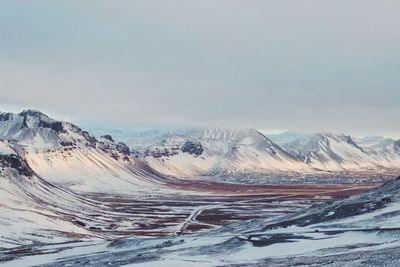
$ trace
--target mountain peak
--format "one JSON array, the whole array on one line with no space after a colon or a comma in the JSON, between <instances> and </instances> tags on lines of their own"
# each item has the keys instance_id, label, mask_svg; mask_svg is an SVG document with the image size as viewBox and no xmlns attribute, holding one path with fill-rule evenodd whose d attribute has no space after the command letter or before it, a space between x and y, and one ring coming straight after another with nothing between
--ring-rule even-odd
<instances>
[{"instance_id":1,"label":"mountain peak","mask_svg":"<svg viewBox=\"0 0 400 267\"><path fill-rule=\"evenodd\" d=\"M0 113L0 138L22 141L27 144L40 143L39 147L46 149L69 143L78 138L78 139L85 140L90 143L94 143L94 138L90 136L87 132L83 131L78 127L70 123L58 121L37 110L28 109L18 113Z\"/></svg>"},{"instance_id":2,"label":"mountain peak","mask_svg":"<svg viewBox=\"0 0 400 267\"><path fill-rule=\"evenodd\" d=\"M44 128L48 128L53 130L58 133L63 132L64 130L63 123L59 121L53 119L41 112L36 110L28 109L29 110L25 110L18 114L19 116L23 118L22 125L27 128L34 129L41 127Z\"/></svg>"},{"instance_id":3,"label":"mountain peak","mask_svg":"<svg viewBox=\"0 0 400 267\"><path fill-rule=\"evenodd\" d=\"M28 110L24 110L20 113L18 114L21 116L34 116L39 117L43 116L48 117L48 116L40 111L32 109L26 109Z\"/></svg>"},{"instance_id":4,"label":"mountain peak","mask_svg":"<svg viewBox=\"0 0 400 267\"><path fill-rule=\"evenodd\" d=\"M114 143L115 142L113 138L110 134L104 134L106 135L103 135L99 138L102 138L110 142Z\"/></svg>"}]
</instances>

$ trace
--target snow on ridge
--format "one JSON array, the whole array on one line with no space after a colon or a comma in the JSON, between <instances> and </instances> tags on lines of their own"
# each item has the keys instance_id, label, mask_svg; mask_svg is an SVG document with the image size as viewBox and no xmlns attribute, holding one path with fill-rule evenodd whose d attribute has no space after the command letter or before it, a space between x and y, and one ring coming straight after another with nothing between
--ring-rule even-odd
<instances>
[{"instance_id":1,"label":"snow on ridge","mask_svg":"<svg viewBox=\"0 0 400 267\"><path fill-rule=\"evenodd\" d=\"M153 151L166 151L166 153L148 154L144 159L149 166L164 174L181 177L204 175L208 175L218 173L229 173L242 172L263 171L267 172L276 171L302 171L306 170L311 171L311 168L298 159L291 155L258 131L254 129L236 129L215 128L211 129L202 129L190 135L170 135L165 137L161 142L159 147L154 146L150 149ZM204 152L199 155L191 155L180 151L180 147L188 140L195 141L204 148ZM172 153L167 149L173 149Z\"/></svg>"},{"instance_id":2,"label":"snow on ridge","mask_svg":"<svg viewBox=\"0 0 400 267\"><path fill-rule=\"evenodd\" d=\"M290 142L278 145L267 136L254 129L248 128L239 129L219 128L195 128L177 131L157 132L149 132L151 138L146 139L146 135L138 134L137 139L144 142L129 146L134 149L130 151L124 144L110 141L118 138L109 137L97 139L85 131L70 123L57 121L38 111L32 110L26 110L18 114L8 113L0 113L0 138L15 139L29 150L33 152L43 152L60 149L80 148L85 149L103 150L112 157L129 159L130 153L153 169L161 173L177 177L188 176L254 172L263 173L290 172L302 173L325 172L340 172L372 170L398 169L400 161L400 146L395 142L380 150L368 149L358 144L359 140L348 135L324 132L304 135L294 134L285 134ZM369 138L372 143L374 138Z\"/></svg>"},{"instance_id":3,"label":"snow on ridge","mask_svg":"<svg viewBox=\"0 0 400 267\"><path fill-rule=\"evenodd\" d=\"M158 157L144 157L147 163L160 172L175 176L194 175L208 175L216 172L227 173L256 171L257 172L277 172L282 171L311 173L316 171L329 172L358 172L369 171L379 173L385 170L399 169L400 155L400 147L393 144L383 151L374 153L358 145L354 139L349 135L324 132L302 136L294 141L280 146L256 130L250 129L240 129L236 130L220 128L204 129L192 135L170 135L164 138L160 144L154 146L150 149L163 150L174 145L178 152L171 154L167 153ZM204 146L206 152L198 158L188 155L179 155L179 146L186 140L196 140Z\"/></svg>"},{"instance_id":4,"label":"snow on ridge","mask_svg":"<svg viewBox=\"0 0 400 267\"><path fill-rule=\"evenodd\" d=\"M8 144L1 140L0 141L0 155L8 155L16 153L10 148L10 146Z\"/></svg>"},{"instance_id":5,"label":"snow on ridge","mask_svg":"<svg viewBox=\"0 0 400 267\"><path fill-rule=\"evenodd\" d=\"M103 139L98 140L85 131L71 123L58 121L50 118L41 112L31 110L27 110L18 114L0 113L0 138L12 140L20 147L20 153L35 173L52 183L81 191L94 192L122 191L129 192L137 190L146 186L153 185L157 182L147 168L137 163L127 146L123 143Z\"/></svg>"}]
</instances>

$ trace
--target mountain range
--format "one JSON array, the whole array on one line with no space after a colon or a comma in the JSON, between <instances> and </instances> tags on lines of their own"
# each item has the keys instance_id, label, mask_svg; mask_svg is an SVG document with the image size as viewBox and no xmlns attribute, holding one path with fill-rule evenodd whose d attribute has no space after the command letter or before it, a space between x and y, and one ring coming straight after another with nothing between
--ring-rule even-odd
<instances>
[{"instance_id":1,"label":"mountain range","mask_svg":"<svg viewBox=\"0 0 400 267\"><path fill-rule=\"evenodd\" d=\"M0 262L17 263L21 257L30 262L19 261L21 266L30 266L40 262L49 266L78 265L118 265L151 261L158 265L167 262L174 264L206 262L204 266L231 264L268 264L282 266L289 264L285 255L290 255L294 263L325 262L325 258L314 257L316 252L329 258L342 253L336 260L353 263L345 252L360 253L357 249L370 250L378 265L389 260L379 256L384 248L392 249L392 256L398 255L397 228L399 179L387 182L381 188L345 199L310 207L312 203L320 204L325 197L350 195L377 185L351 185L341 190L341 183L365 183L364 177L388 180L400 169L400 141L381 137L354 138L348 135L327 133L305 134L286 133L269 137L254 129L192 129L136 135L125 145L122 133L117 138L105 133L97 137L69 122L57 121L38 111L27 110L20 113L0 113ZM216 229L199 235L180 236L182 232L191 228L211 227ZM281 183L304 182L305 177L315 177L316 185L309 187L305 185L275 185ZM227 219L241 218L246 219L217 229L215 223L219 220L225 225ZM128 239L128 236L157 236L153 239ZM275 257L271 263L265 258L265 252ZM227 261L225 256L228 251L232 257ZM136 147L134 139L142 139ZM337 185L321 185L336 181ZM263 183L275 183L263 188ZM294 254L300 252L304 254L301 258ZM174 261L164 255L176 257ZM296 213L302 207L309 208ZM60 257L68 252L69 257ZM383 181L371 179L367 182ZM252 213L260 213L257 218Z\"/></svg>"},{"instance_id":2,"label":"mountain range","mask_svg":"<svg viewBox=\"0 0 400 267\"><path fill-rule=\"evenodd\" d=\"M302 134L290 132L272 136L267 136L254 129L208 129L198 128L164 132L160 131L147 131L125 138L121 132L117 137L122 141L129 139L127 144L115 140L113 136L105 133L97 138L72 123L57 121L38 111L28 110L18 114L0 113L0 138L22 156L37 174L50 178L50 182L63 183L80 190L91 189L99 185L97 180L110 174L118 178L119 184L114 181L109 185L109 180L100 182L110 187L128 188L126 184L146 184L149 176L161 176L179 178L211 177L211 179L229 179L236 182L246 180L246 177L253 177L254 182L275 182L264 177L291 177L292 181L296 177L312 176L391 177L400 169L400 140L378 137L355 138L348 135L328 133Z\"/></svg>"},{"instance_id":3,"label":"mountain range","mask_svg":"<svg viewBox=\"0 0 400 267\"><path fill-rule=\"evenodd\" d=\"M348 135L331 133L297 134L288 139L286 133L273 136L267 136L254 129L193 129L184 133L166 133L147 143L146 147L142 145L138 152L143 161L153 169L168 176L179 177L208 176L230 177L257 176L256 182L260 182L265 177L278 174L282 177L309 176L360 176L364 177L391 176L398 171L400 164L400 142L393 139L378 137L354 138ZM136 149L135 145L130 143L132 150ZM194 147L191 151L188 147ZM233 179L237 181L243 179Z\"/></svg>"}]
</instances>

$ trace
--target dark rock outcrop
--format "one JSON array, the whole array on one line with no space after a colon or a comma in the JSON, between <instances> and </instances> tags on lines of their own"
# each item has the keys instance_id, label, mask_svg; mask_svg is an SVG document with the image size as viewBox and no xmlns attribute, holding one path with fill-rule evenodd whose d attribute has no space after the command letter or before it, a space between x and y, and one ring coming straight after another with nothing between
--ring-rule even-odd
<instances>
[{"instance_id":1,"label":"dark rock outcrop","mask_svg":"<svg viewBox=\"0 0 400 267\"><path fill-rule=\"evenodd\" d=\"M185 153L187 153L198 156L202 154L204 151L204 149L201 143L190 141L186 141L181 148L181 151Z\"/></svg>"},{"instance_id":2,"label":"dark rock outcrop","mask_svg":"<svg viewBox=\"0 0 400 267\"><path fill-rule=\"evenodd\" d=\"M100 137L103 138L111 142L115 142L111 135L107 134Z\"/></svg>"},{"instance_id":3,"label":"dark rock outcrop","mask_svg":"<svg viewBox=\"0 0 400 267\"><path fill-rule=\"evenodd\" d=\"M7 121L11 119L9 118L11 118L13 114L11 113L1 113L0 116L0 121Z\"/></svg>"},{"instance_id":4,"label":"dark rock outcrop","mask_svg":"<svg viewBox=\"0 0 400 267\"><path fill-rule=\"evenodd\" d=\"M43 121L40 121L39 124L39 126L45 128L49 128L59 133L63 132L64 130L62 122L51 122L51 123Z\"/></svg>"},{"instance_id":5,"label":"dark rock outcrop","mask_svg":"<svg viewBox=\"0 0 400 267\"><path fill-rule=\"evenodd\" d=\"M178 154L179 150L179 148L178 147L168 148L161 149L157 148L145 151L144 154L145 157L149 157L150 156L154 158L169 157L173 156Z\"/></svg>"},{"instance_id":6,"label":"dark rock outcrop","mask_svg":"<svg viewBox=\"0 0 400 267\"><path fill-rule=\"evenodd\" d=\"M20 157L14 154L10 154L12 155L0 155L0 165L1 169L7 168L11 168L17 171L19 174L30 177L33 176L33 172L31 168L29 166L27 162Z\"/></svg>"},{"instance_id":7,"label":"dark rock outcrop","mask_svg":"<svg viewBox=\"0 0 400 267\"><path fill-rule=\"evenodd\" d=\"M118 142L116 146L116 149L122 154L126 156L129 156L130 154L130 150L128 146L126 144L122 142Z\"/></svg>"}]
</instances>

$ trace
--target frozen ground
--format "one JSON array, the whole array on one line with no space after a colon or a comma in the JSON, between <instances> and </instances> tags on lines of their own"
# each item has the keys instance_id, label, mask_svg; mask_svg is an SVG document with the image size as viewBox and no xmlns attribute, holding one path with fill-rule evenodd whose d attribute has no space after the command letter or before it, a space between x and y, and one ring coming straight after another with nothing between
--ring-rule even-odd
<instances>
[{"instance_id":1,"label":"frozen ground","mask_svg":"<svg viewBox=\"0 0 400 267\"><path fill-rule=\"evenodd\" d=\"M322 232L282 232L266 233L250 236L243 236L232 233L216 233L199 236L149 239L122 239L114 241L92 241L47 245L27 246L12 250L4 251L0 254L0 260L4 266L294 266L398 266L400 258L400 229L372 229L370 230L326 230Z\"/></svg>"},{"instance_id":2,"label":"frozen ground","mask_svg":"<svg viewBox=\"0 0 400 267\"><path fill-rule=\"evenodd\" d=\"M161 238L124 238L111 241L100 241L66 242L58 244L34 244L2 250L0 254L0 261L5 266L295 266L399 266L400 254L400 212L399 205L400 179L396 179L377 189L337 201L316 205L308 209L279 216L264 217L248 221L237 222L211 231L189 235L177 234L173 236ZM194 219L202 209L194 209L181 226Z\"/></svg>"}]
</instances>

